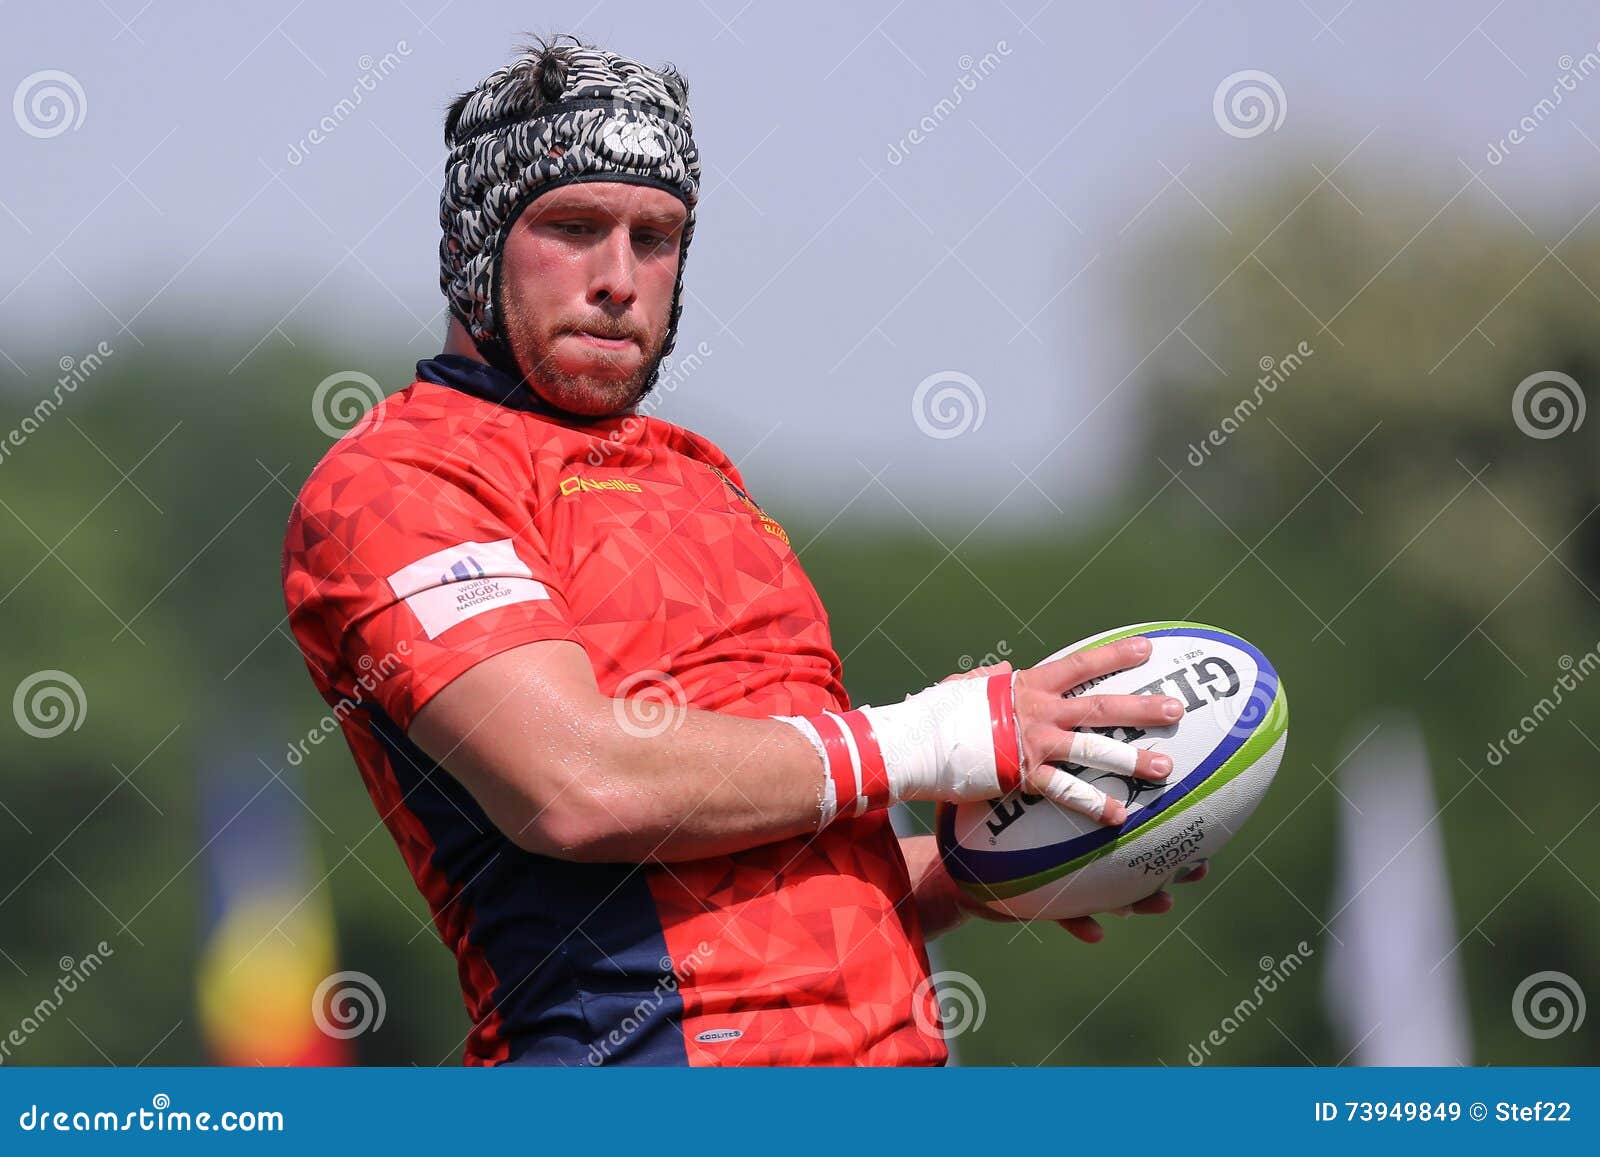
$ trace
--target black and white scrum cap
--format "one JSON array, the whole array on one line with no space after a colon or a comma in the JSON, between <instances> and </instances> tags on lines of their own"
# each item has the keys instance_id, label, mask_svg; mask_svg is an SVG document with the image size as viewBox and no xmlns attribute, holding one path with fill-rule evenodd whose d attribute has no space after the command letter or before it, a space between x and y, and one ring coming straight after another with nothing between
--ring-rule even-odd
<instances>
[{"instance_id":1,"label":"black and white scrum cap","mask_svg":"<svg viewBox=\"0 0 1600 1157\"><path fill-rule=\"evenodd\" d=\"M447 160L441 202L440 279L451 309L491 365L519 374L510 351L500 305L500 258L509 228L528 204L553 188L582 181L611 180L657 186L679 197L688 209L680 244L680 261L662 358L672 351L680 316L683 263L693 233L702 165L693 138L685 82L671 66L658 70L601 49L566 45L532 50L482 80L446 125Z\"/></svg>"}]
</instances>

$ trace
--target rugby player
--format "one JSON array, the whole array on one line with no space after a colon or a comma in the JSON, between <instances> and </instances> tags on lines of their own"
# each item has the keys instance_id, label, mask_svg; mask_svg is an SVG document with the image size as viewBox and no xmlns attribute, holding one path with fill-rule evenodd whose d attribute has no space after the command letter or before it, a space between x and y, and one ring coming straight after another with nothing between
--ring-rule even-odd
<instances>
[{"instance_id":1,"label":"rugby player","mask_svg":"<svg viewBox=\"0 0 1600 1157\"><path fill-rule=\"evenodd\" d=\"M317 687L338 718L366 787L455 958L471 1026L464 1048L467 1064L942 1064L947 1057L925 942L979 911L942 871L930 836L896 837L888 810L901 800L984 800L1021 787L1114 825L1124 806L1064 765L1160 780L1171 762L1082 727L1162 726L1182 711L1168 696L1063 696L1085 681L1144 661L1150 645L1134 638L1020 672L1003 663L958 675L886 707L850 706L827 615L782 526L753 496L736 464L713 442L641 408L674 345L701 176L683 77L563 37L534 45L449 106L441 213L441 285L452 313L443 353L418 364L414 382L380 403L317 464L291 511L282 569L290 623ZM1104 934L1092 917L1064 923L1085 942ZM1172 898L1160 892L1133 909L1166 912Z\"/></svg>"}]
</instances>

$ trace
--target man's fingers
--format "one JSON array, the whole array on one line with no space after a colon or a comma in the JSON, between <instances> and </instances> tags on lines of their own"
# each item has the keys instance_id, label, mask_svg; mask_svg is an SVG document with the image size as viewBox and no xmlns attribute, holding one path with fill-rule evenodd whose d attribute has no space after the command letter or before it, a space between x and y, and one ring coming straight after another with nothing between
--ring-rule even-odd
<instances>
[{"instance_id":1,"label":"man's fingers","mask_svg":"<svg viewBox=\"0 0 1600 1157\"><path fill-rule=\"evenodd\" d=\"M1147 660L1151 652L1151 643L1147 638L1137 636L1085 649L1059 659L1040 664L1030 669L1030 681L1045 690L1063 694L1094 678L1139 665Z\"/></svg>"},{"instance_id":2,"label":"man's fingers","mask_svg":"<svg viewBox=\"0 0 1600 1157\"><path fill-rule=\"evenodd\" d=\"M1085 696L1062 696L1051 720L1063 728L1128 726L1150 729L1173 725L1182 719L1185 704L1177 698L1163 695L1094 694Z\"/></svg>"},{"instance_id":3,"label":"man's fingers","mask_svg":"<svg viewBox=\"0 0 1600 1157\"><path fill-rule=\"evenodd\" d=\"M1037 738L1038 732L1030 732L1025 747L1027 756L1038 763L1063 762L1079 767L1155 780L1165 779L1172 771L1172 758L1092 731L1065 731L1050 735L1041 743Z\"/></svg>"},{"instance_id":4,"label":"man's fingers","mask_svg":"<svg viewBox=\"0 0 1600 1157\"><path fill-rule=\"evenodd\" d=\"M1104 938L1104 930L1093 917L1084 916L1064 919L1057 922L1066 930L1080 940L1089 944L1096 944Z\"/></svg>"},{"instance_id":5,"label":"man's fingers","mask_svg":"<svg viewBox=\"0 0 1600 1157\"><path fill-rule=\"evenodd\" d=\"M1196 882L1206 877L1209 871L1209 860L1200 860L1187 869L1176 878L1179 884Z\"/></svg>"},{"instance_id":6,"label":"man's fingers","mask_svg":"<svg viewBox=\"0 0 1600 1157\"><path fill-rule=\"evenodd\" d=\"M1134 913L1143 914L1163 914L1171 910L1175 902L1170 893L1163 891L1159 891L1132 904L1131 908Z\"/></svg>"},{"instance_id":7,"label":"man's fingers","mask_svg":"<svg viewBox=\"0 0 1600 1157\"><path fill-rule=\"evenodd\" d=\"M1120 824L1126 819L1127 810L1124 804L1093 785L1058 767L1044 765L1034 768L1028 775L1028 790L1101 823L1111 825Z\"/></svg>"}]
</instances>

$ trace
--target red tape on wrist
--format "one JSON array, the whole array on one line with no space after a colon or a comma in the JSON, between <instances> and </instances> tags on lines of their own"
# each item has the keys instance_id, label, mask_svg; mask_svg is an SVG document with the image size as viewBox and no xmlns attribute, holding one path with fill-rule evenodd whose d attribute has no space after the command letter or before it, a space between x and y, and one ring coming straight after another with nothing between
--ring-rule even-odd
<instances>
[{"instance_id":1,"label":"red tape on wrist","mask_svg":"<svg viewBox=\"0 0 1600 1157\"><path fill-rule=\"evenodd\" d=\"M840 719L831 713L808 717L822 740L826 754L828 773L834 785L836 806L835 817L855 814L861 791L858 773Z\"/></svg>"},{"instance_id":2,"label":"red tape on wrist","mask_svg":"<svg viewBox=\"0 0 1600 1157\"><path fill-rule=\"evenodd\" d=\"M887 807L891 802L889 778L878 741L869 720L860 710L847 712L842 718L848 726L860 757L862 773L862 792L866 800L865 809L869 810Z\"/></svg>"},{"instance_id":3,"label":"red tape on wrist","mask_svg":"<svg viewBox=\"0 0 1600 1157\"><path fill-rule=\"evenodd\" d=\"M1004 794L1017 790L1021 783L1021 759L1020 744L1016 724L1014 697L1012 687L1013 673L989 676L986 682L991 719L991 725L999 787Z\"/></svg>"}]
</instances>

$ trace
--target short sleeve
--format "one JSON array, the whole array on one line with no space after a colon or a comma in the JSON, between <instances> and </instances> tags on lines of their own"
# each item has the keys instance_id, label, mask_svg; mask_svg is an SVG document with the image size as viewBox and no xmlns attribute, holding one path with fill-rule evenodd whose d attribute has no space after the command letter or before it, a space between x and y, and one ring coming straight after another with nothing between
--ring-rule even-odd
<instances>
[{"instance_id":1,"label":"short sleeve","mask_svg":"<svg viewBox=\"0 0 1600 1157\"><path fill-rule=\"evenodd\" d=\"M511 479L489 480L467 459L434 461L427 450L376 453L353 447L325 458L304 487L291 515L284 553L284 588L291 626L323 693L376 703L404 730L429 698L472 666L503 651L535 641L575 638L558 567Z\"/></svg>"}]
</instances>

